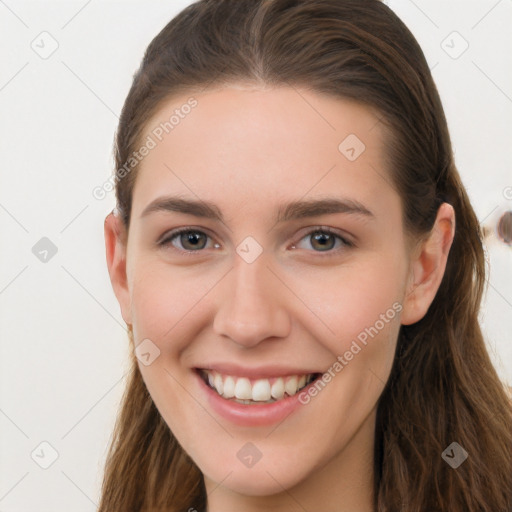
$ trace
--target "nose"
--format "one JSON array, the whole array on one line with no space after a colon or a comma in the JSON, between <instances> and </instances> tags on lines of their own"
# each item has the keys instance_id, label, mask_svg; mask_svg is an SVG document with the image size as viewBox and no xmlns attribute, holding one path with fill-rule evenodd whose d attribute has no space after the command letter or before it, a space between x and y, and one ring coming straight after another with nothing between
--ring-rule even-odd
<instances>
[{"instance_id":1,"label":"nose","mask_svg":"<svg viewBox=\"0 0 512 512\"><path fill-rule=\"evenodd\" d=\"M266 259L263 254L252 263L248 263L236 255L234 266L223 281L218 298L218 307L214 320L213 328L216 334L228 337L238 345L249 348L257 345L268 338L277 338L289 336L291 322L286 306L286 288L267 265Z\"/></svg>"}]
</instances>

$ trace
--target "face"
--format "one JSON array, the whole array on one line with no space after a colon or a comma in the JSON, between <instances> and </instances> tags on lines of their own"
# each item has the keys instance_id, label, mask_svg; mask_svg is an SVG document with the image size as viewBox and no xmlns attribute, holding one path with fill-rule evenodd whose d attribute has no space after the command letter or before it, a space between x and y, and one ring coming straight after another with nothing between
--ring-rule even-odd
<instances>
[{"instance_id":1,"label":"face","mask_svg":"<svg viewBox=\"0 0 512 512\"><path fill-rule=\"evenodd\" d=\"M173 97L149 123L141 140L156 142L142 161L134 188L130 227L126 247L126 284L115 287L124 319L132 325L141 373L156 406L179 442L204 474L207 484L249 495L269 495L304 484L331 470L338 475L358 471L370 473L376 404L391 370L410 274L410 260L402 224L402 205L384 163L384 136L378 116L366 106L298 89L284 87L264 89L232 86L196 94L194 107L183 109L190 96ZM161 127L177 110L182 113L167 134Z\"/></svg>"}]
</instances>

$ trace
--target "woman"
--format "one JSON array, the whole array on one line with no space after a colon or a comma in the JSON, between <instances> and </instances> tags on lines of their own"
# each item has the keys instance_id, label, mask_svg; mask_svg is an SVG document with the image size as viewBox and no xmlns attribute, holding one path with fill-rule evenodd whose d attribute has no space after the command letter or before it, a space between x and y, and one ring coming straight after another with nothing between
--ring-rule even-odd
<instances>
[{"instance_id":1,"label":"woman","mask_svg":"<svg viewBox=\"0 0 512 512\"><path fill-rule=\"evenodd\" d=\"M106 464L100 511L235 511L271 510L496 512L512 510L512 412L509 398L490 361L477 318L484 281L484 260L479 224L456 169L442 104L422 51L411 33L387 6L376 0L201 0L184 9L151 41L124 105L116 140L116 210L105 219L105 237L110 278L131 338L132 368Z\"/></svg>"}]
</instances>

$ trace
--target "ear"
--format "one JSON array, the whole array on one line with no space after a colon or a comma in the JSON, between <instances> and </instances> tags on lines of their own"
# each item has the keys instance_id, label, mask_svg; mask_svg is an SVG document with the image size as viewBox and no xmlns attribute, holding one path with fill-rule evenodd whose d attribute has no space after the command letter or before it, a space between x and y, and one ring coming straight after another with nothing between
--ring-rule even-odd
<instances>
[{"instance_id":1,"label":"ear","mask_svg":"<svg viewBox=\"0 0 512 512\"><path fill-rule=\"evenodd\" d=\"M127 232L119 214L113 211L106 217L104 225L104 231L107 265L113 290L120 305L122 317L127 324L131 325L132 321L131 316L131 304L126 269Z\"/></svg>"},{"instance_id":2,"label":"ear","mask_svg":"<svg viewBox=\"0 0 512 512\"><path fill-rule=\"evenodd\" d=\"M445 270L448 256L453 240L455 232L455 213L453 207L447 203L443 203L439 208L433 228L426 239L422 241L413 253L411 262L408 283L401 316L401 324L410 325L422 319L433 301L441 283Z\"/></svg>"}]
</instances>

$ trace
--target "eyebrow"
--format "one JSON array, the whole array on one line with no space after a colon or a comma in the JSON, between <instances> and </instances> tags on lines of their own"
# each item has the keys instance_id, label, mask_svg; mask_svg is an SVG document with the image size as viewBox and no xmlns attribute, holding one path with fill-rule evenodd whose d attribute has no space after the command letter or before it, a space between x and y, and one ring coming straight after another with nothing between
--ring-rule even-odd
<instances>
[{"instance_id":1,"label":"eyebrow","mask_svg":"<svg viewBox=\"0 0 512 512\"><path fill-rule=\"evenodd\" d=\"M292 220L318 216L328 214L340 213L363 216L369 218L374 218L375 216L371 211L358 201L349 199L343 199L332 197L325 197L327 198L294 201L280 206L277 213L276 223L280 223ZM213 203L207 201L188 199L177 196L160 197L151 202L143 211L140 217L145 217L154 212L177 212L190 215L201 218L206 218L224 223L223 215L220 209Z\"/></svg>"}]
</instances>

